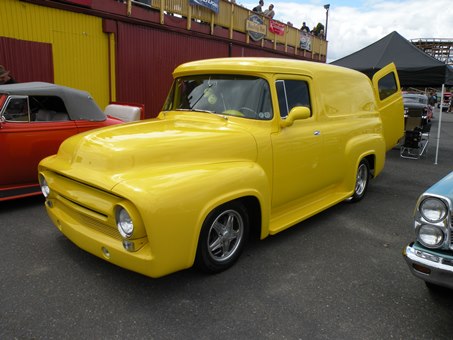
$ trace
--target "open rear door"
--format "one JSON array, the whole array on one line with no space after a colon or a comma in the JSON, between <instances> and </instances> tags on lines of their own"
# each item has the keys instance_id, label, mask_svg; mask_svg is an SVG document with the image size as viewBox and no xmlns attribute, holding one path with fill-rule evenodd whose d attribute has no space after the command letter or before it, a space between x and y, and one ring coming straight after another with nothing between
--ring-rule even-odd
<instances>
[{"instance_id":1,"label":"open rear door","mask_svg":"<svg viewBox=\"0 0 453 340\"><path fill-rule=\"evenodd\" d=\"M376 100L383 124L383 129L387 152L394 147L404 135L404 107L399 80L395 64L391 63L374 74L372 81Z\"/></svg>"}]
</instances>

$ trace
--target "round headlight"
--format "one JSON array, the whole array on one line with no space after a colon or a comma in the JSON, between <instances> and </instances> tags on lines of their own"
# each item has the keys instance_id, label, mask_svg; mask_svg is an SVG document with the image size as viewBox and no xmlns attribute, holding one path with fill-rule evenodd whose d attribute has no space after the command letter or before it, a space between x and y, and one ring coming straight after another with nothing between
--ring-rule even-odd
<instances>
[{"instance_id":1,"label":"round headlight","mask_svg":"<svg viewBox=\"0 0 453 340\"><path fill-rule=\"evenodd\" d=\"M419 208L420 212L425 219L430 222L436 223L442 220L446 217L448 210L444 202L437 198L431 197L424 199L421 203Z\"/></svg>"},{"instance_id":2,"label":"round headlight","mask_svg":"<svg viewBox=\"0 0 453 340\"><path fill-rule=\"evenodd\" d=\"M124 208L120 207L117 211L117 217L116 215L117 223L117 227L122 237L127 238L131 237L132 233L133 235L134 227L133 222L129 214Z\"/></svg>"},{"instance_id":3,"label":"round headlight","mask_svg":"<svg viewBox=\"0 0 453 340\"><path fill-rule=\"evenodd\" d=\"M425 246L429 248L436 248L441 246L443 242L444 238L444 236L443 231L439 228L435 226L429 225L422 225L419 230L418 234L418 238L421 243Z\"/></svg>"},{"instance_id":4,"label":"round headlight","mask_svg":"<svg viewBox=\"0 0 453 340\"><path fill-rule=\"evenodd\" d=\"M41 190L45 198L49 197L50 189L46 180L42 174L41 176L40 174L39 179Z\"/></svg>"}]
</instances>

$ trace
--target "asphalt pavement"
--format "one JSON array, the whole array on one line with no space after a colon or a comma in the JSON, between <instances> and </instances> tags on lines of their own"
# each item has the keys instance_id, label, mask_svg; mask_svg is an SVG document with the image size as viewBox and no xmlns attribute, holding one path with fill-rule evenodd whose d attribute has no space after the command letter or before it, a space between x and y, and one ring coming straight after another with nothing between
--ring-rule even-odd
<instances>
[{"instance_id":1,"label":"asphalt pavement","mask_svg":"<svg viewBox=\"0 0 453 340\"><path fill-rule=\"evenodd\" d=\"M413 239L412 214L416 200L423 191L453 170L453 114L443 113L437 160L435 165L439 112L433 122L427 156L417 160L401 159L397 148L389 152L383 173L372 181L365 199L355 204L341 203L282 233L250 244L234 267L220 274L208 275L190 269L158 279L153 279L116 267L77 248L53 226L46 214L41 197L30 198L0 203L0 339L295 339L451 339L453 334L451 318L453 307L453 292L448 290L432 293L422 282L411 275L401 254L403 246Z\"/></svg>"}]
</instances>

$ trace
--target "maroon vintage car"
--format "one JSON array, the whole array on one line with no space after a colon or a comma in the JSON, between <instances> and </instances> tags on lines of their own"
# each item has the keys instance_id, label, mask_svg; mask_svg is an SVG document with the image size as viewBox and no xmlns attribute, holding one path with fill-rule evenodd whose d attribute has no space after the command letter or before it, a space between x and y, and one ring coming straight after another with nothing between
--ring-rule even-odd
<instances>
[{"instance_id":1,"label":"maroon vintage car","mask_svg":"<svg viewBox=\"0 0 453 340\"><path fill-rule=\"evenodd\" d=\"M37 175L37 166L40 160L45 157L56 153L62 141L75 134L89 130L123 122L122 120L106 115L97 105L89 93L70 88L42 82L32 82L7 85L0 85L0 144L2 149L0 165L0 201L39 194L40 190Z\"/></svg>"}]
</instances>

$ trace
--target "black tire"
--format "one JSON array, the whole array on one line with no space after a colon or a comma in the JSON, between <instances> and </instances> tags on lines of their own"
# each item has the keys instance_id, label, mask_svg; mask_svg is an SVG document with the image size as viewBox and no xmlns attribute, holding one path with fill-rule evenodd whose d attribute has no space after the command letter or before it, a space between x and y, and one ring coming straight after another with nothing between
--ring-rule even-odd
<instances>
[{"instance_id":1,"label":"black tire","mask_svg":"<svg viewBox=\"0 0 453 340\"><path fill-rule=\"evenodd\" d=\"M429 290L431 292L437 294L435 293L450 292L452 291L447 288L442 286L440 286L430 282L424 281L426 286Z\"/></svg>"},{"instance_id":2,"label":"black tire","mask_svg":"<svg viewBox=\"0 0 453 340\"><path fill-rule=\"evenodd\" d=\"M215 209L209 214L203 224L200 234L195 262L197 267L204 272L213 273L217 273L225 270L232 266L241 255L249 233L249 221L247 212L243 205L238 202L230 202Z\"/></svg>"},{"instance_id":3,"label":"black tire","mask_svg":"<svg viewBox=\"0 0 453 340\"><path fill-rule=\"evenodd\" d=\"M352 203L360 201L365 195L367 191L370 178L370 168L368 160L365 158L361 160L361 161L358 167L356 175L356 182L353 195L347 200Z\"/></svg>"},{"instance_id":4,"label":"black tire","mask_svg":"<svg viewBox=\"0 0 453 340\"><path fill-rule=\"evenodd\" d=\"M440 287L430 282L424 281L425 284L428 289L431 290L437 291L439 288Z\"/></svg>"}]
</instances>

